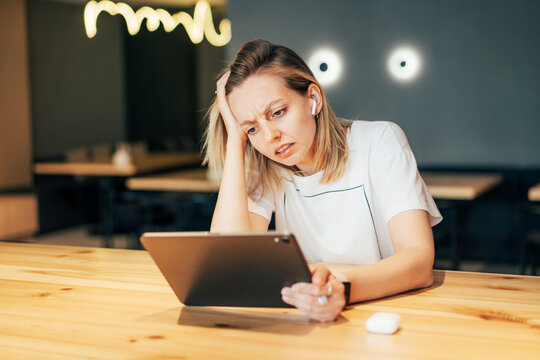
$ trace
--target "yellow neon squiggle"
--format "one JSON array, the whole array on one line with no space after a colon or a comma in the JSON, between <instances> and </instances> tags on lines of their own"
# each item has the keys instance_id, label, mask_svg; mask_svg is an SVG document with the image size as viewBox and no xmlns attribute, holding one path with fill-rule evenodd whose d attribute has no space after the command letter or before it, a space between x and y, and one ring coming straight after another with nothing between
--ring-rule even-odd
<instances>
[{"instance_id":1,"label":"yellow neon squiggle","mask_svg":"<svg viewBox=\"0 0 540 360\"><path fill-rule=\"evenodd\" d=\"M93 1L89 1L85 7L84 14L84 20L86 32L89 38L93 38L97 32L97 18L101 12L106 12L113 16L119 14L124 17L128 31L132 36L138 33L145 18L147 22L147 30L154 31L159 28L160 23L163 24L164 29L167 33L173 31L179 24L183 25L191 41L196 44L200 43L205 36L210 44L217 46L223 46L230 42L232 36L230 19L222 19L219 24L219 34L215 31L210 5L205 1L198 1L195 7L193 18L185 12L179 12L171 15L164 9L155 9L145 6L134 12L130 6L124 3L115 3L111 1L105 0L99 2Z\"/></svg>"}]
</instances>

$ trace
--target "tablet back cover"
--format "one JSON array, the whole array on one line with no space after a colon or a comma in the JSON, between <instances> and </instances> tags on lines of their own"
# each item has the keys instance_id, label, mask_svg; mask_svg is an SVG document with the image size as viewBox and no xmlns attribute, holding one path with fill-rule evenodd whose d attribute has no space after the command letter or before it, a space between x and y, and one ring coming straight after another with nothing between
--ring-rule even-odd
<instances>
[{"instance_id":1,"label":"tablet back cover","mask_svg":"<svg viewBox=\"0 0 540 360\"><path fill-rule=\"evenodd\" d=\"M208 233L149 233L142 236L141 241L150 254L176 295L183 304L193 306L231 306L254 307L291 307L281 301L281 288L297 282L311 282L311 274L293 234L268 233L247 233L220 235Z\"/></svg>"}]
</instances>

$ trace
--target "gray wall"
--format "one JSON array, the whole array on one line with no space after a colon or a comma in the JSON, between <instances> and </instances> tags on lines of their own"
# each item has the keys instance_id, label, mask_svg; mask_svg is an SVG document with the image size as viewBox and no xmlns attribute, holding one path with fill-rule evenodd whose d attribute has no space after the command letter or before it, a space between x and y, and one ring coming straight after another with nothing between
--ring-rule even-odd
<instances>
[{"instance_id":1,"label":"gray wall","mask_svg":"<svg viewBox=\"0 0 540 360\"><path fill-rule=\"evenodd\" d=\"M198 147L205 112L214 95L216 76L226 60L225 49L212 46L206 40L196 45L192 44L181 25L172 33L166 33L161 28L150 34L144 25L138 35L128 36L124 18L103 13L98 18L98 34L90 40L85 34L83 20L84 2L74 2L70 0L28 0L28 27L34 158L38 160L62 156L70 148L129 140L185 140L186 146ZM225 7L216 5L211 9L216 24L225 16ZM170 9L171 13L181 10L193 15L193 7L177 9ZM156 84L151 77L165 78L166 82ZM132 5L135 11L143 5Z\"/></svg>"},{"instance_id":2,"label":"gray wall","mask_svg":"<svg viewBox=\"0 0 540 360\"><path fill-rule=\"evenodd\" d=\"M72 4L48 1L28 0L28 26L32 115L34 147L34 158L39 159L63 155L67 148L106 143L112 143L125 139L125 119L123 57L122 33L120 29L122 18L102 15L99 19L99 31L95 38L89 40L85 33L83 21L83 5L79 3Z\"/></svg>"},{"instance_id":3,"label":"gray wall","mask_svg":"<svg viewBox=\"0 0 540 360\"><path fill-rule=\"evenodd\" d=\"M331 104L338 115L345 118L356 117L368 120L392 120L404 128L420 165L448 165L538 167L540 162L540 0L457 0L444 2L429 0L333 0L279 0L269 1L229 0L228 15L232 22L233 39L228 48L228 59L244 41L259 37L290 47L305 59L321 45L329 45L340 52L344 59L344 75L338 85L327 90ZM389 51L401 43L413 44L421 51L425 64L423 72L417 81L406 85L397 83L388 77L385 65Z\"/></svg>"},{"instance_id":4,"label":"gray wall","mask_svg":"<svg viewBox=\"0 0 540 360\"><path fill-rule=\"evenodd\" d=\"M227 63L226 47L215 47L210 45L206 40L196 46L197 64L196 71L197 93L196 115L199 133L202 135L206 127L205 116L215 97L216 82L221 71ZM212 9L214 17L216 23L226 16L224 9L218 7Z\"/></svg>"}]
</instances>

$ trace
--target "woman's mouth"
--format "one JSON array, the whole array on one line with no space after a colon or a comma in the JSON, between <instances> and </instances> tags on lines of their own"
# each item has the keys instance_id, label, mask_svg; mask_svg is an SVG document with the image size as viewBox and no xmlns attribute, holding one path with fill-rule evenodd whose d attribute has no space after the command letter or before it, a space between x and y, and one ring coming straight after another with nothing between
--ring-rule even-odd
<instances>
[{"instance_id":1,"label":"woman's mouth","mask_svg":"<svg viewBox=\"0 0 540 360\"><path fill-rule=\"evenodd\" d=\"M292 151L292 146L293 148L294 143L291 143L283 145L276 150L275 155L282 158L289 156Z\"/></svg>"}]
</instances>

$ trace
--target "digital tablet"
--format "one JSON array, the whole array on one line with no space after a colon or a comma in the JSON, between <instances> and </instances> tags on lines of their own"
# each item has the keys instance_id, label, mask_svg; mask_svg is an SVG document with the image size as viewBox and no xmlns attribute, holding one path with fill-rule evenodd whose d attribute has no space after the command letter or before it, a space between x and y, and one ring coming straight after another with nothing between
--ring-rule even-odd
<instances>
[{"instance_id":1,"label":"digital tablet","mask_svg":"<svg viewBox=\"0 0 540 360\"><path fill-rule=\"evenodd\" d=\"M183 304L191 306L230 306L253 307L291 307L281 300L281 288L297 282L311 282L311 272L293 234L272 232L256 233L219 234L206 232L164 232L142 234L141 242L153 259L178 298Z\"/></svg>"}]
</instances>

